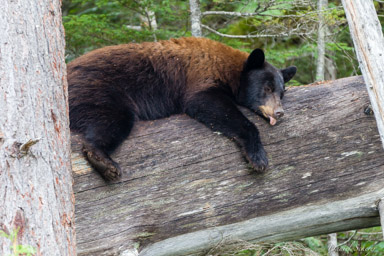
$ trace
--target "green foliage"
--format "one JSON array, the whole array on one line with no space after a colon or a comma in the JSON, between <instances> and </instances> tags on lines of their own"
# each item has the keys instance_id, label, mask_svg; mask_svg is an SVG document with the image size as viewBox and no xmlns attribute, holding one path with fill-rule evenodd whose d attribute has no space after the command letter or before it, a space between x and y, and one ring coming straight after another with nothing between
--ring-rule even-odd
<instances>
[{"instance_id":1,"label":"green foliage","mask_svg":"<svg viewBox=\"0 0 384 256\"><path fill-rule=\"evenodd\" d=\"M319 256L321 255L306 246L303 242L299 241L288 242L270 243L263 243L255 244L238 241L237 243L233 244L226 245L224 244L210 251L207 255L214 256L257 256L270 255L293 256Z\"/></svg>"},{"instance_id":2,"label":"green foliage","mask_svg":"<svg viewBox=\"0 0 384 256\"><path fill-rule=\"evenodd\" d=\"M321 255L327 255L328 252L327 247L327 243L318 237L308 237L303 239L303 243L310 249L320 254Z\"/></svg>"},{"instance_id":3,"label":"green foliage","mask_svg":"<svg viewBox=\"0 0 384 256\"><path fill-rule=\"evenodd\" d=\"M243 241L234 241L236 242L223 241L206 254L213 256L258 256L271 255L294 256L328 256L327 238L326 234L321 236L304 238L298 241L271 243L250 243ZM384 243L382 236L381 227L376 227L355 231L341 232L337 234L338 240L338 246L336 249L340 255L357 256L382 256L384 251Z\"/></svg>"},{"instance_id":4,"label":"green foliage","mask_svg":"<svg viewBox=\"0 0 384 256\"><path fill-rule=\"evenodd\" d=\"M384 249L384 240L383 242L381 227L375 227L373 228L364 229L353 232L348 232L338 233L339 244L342 244L339 251L345 252L349 255L354 256L379 256L383 255Z\"/></svg>"},{"instance_id":5,"label":"green foliage","mask_svg":"<svg viewBox=\"0 0 384 256\"><path fill-rule=\"evenodd\" d=\"M120 27L111 22L111 17L104 14L95 15L97 14L84 14L82 15L69 15L64 17L64 24L66 32L66 42L67 46L66 49L68 57L71 59L80 55L87 51L107 45L119 44L125 42L126 38L134 38L136 30L131 33L124 27Z\"/></svg>"},{"instance_id":6,"label":"green foliage","mask_svg":"<svg viewBox=\"0 0 384 256\"><path fill-rule=\"evenodd\" d=\"M17 229L8 234L2 230L0 230L0 237L3 237L7 239L12 243L11 247L12 253L10 256L33 256L36 252L35 248L29 245L22 245L18 244L18 234L19 228L17 228Z\"/></svg>"},{"instance_id":7,"label":"green foliage","mask_svg":"<svg viewBox=\"0 0 384 256\"><path fill-rule=\"evenodd\" d=\"M375 227L373 228L364 229L356 231L341 232L337 234L338 243L338 247L337 249L341 255L356 256L380 256L384 254L384 240L383 242L381 227ZM322 255L327 255L327 236L319 236L317 237L311 237L303 239L303 242L312 250Z\"/></svg>"},{"instance_id":8,"label":"green foliage","mask_svg":"<svg viewBox=\"0 0 384 256\"><path fill-rule=\"evenodd\" d=\"M169 0L163 1L147 0L143 1L127 0L117 0L113 1L101 0L88 1L82 0L63 1L63 21L66 33L66 59L69 61L83 54L88 51L108 45L113 45L133 42L152 41L162 39L166 39L188 35L188 22L179 23L180 20L188 20L188 6L187 1L181 1ZM150 21L153 14L158 25L158 29L153 28ZM141 29L131 28L135 26Z\"/></svg>"}]
</instances>

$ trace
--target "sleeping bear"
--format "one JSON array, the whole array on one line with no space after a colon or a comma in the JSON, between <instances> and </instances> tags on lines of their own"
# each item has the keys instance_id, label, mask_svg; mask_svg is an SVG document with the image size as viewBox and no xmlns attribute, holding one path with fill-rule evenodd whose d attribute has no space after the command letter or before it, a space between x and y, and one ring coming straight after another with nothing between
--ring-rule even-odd
<instances>
[{"instance_id":1,"label":"sleeping bear","mask_svg":"<svg viewBox=\"0 0 384 256\"><path fill-rule=\"evenodd\" d=\"M116 180L122 175L119 165L109 156L129 134L136 120L152 120L167 117L174 114L184 113L202 123L214 131L219 132L237 142L247 160L256 171L264 173L269 163L256 126L245 117L236 105L244 106L260 115L273 126L284 113L281 102L284 95L285 85L296 73L296 67L292 66L284 69L278 69L266 61L263 50L256 49L250 54L243 52L209 39L190 37L157 42L135 43L106 47L89 52L68 64L68 80L70 127L71 131L80 135L82 139L83 151L91 165L107 180Z\"/></svg>"}]
</instances>

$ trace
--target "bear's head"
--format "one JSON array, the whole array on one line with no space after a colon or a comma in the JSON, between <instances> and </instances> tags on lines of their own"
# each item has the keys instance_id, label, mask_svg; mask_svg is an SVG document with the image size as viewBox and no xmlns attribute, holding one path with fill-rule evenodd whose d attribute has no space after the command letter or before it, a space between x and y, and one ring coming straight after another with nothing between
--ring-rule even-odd
<instances>
[{"instance_id":1,"label":"bear's head","mask_svg":"<svg viewBox=\"0 0 384 256\"><path fill-rule=\"evenodd\" d=\"M278 69L272 65L265 61L265 57L264 52L260 49L255 49L249 56L244 65L241 77L240 85L236 99L237 103L246 107L254 111L268 120L271 125L275 125L277 120L285 114L280 100L283 98L285 89L285 83L289 81L296 74L297 68L293 66L283 69Z\"/></svg>"}]
</instances>

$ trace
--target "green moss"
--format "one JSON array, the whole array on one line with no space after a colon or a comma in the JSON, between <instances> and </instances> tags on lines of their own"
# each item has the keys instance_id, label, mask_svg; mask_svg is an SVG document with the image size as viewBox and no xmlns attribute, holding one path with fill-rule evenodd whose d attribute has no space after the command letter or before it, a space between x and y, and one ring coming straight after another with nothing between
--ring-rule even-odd
<instances>
[{"instance_id":1,"label":"green moss","mask_svg":"<svg viewBox=\"0 0 384 256\"><path fill-rule=\"evenodd\" d=\"M140 232L142 233L137 234L137 238L147 238L151 237L157 233L145 232Z\"/></svg>"}]
</instances>

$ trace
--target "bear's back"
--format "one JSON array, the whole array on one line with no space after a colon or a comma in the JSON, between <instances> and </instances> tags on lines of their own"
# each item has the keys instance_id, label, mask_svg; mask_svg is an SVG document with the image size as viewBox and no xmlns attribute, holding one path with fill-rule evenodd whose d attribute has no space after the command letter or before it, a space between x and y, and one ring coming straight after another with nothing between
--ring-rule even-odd
<instances>
[{"instance_id":1,"label":"bear's back","mask_svg":"<svg viewBox=\"0 0 384 256\"><path fill-rule=\"evenodd\" d=\"M109 46L92 51L76 59L68 64L69 79L78 76L78 72L88 71L93 72L102 70L103 75L106 76L121 79L121 75L128 75L133 74L127 79L134 79L133 75L148 72L151 73L151 68L164 79L171 79L175 83L186 83L193 84L208 79L221 80L227 82L231 81L233 74L240 74L248 54L232 48L223 44L209 39L203 38L187 37L156 42L134 43L113 46ZM103 76L99 76L98 79L103 79Z\"/></svg>"},{"instance_id":2,"label":"bear's back","mask_svg":"<svg viewBox=\"0 0 384 256\"><path fill-rule=\"evenodd\" d=\"M182 111L184 101L196 93L212 86L217 86L218 82L231 86L233 91L237 89L244 62L249 54L234 49L218 42L207 39L190 37L156 42L135 43L104 47L90 52L76 59L68 64L69 102L72 107L80 104L95 104L94 94L100 102L117 102L130 106L140 119L154 119ZM154 105L159 109L158 114L154 109Z\"/></svg>"}]
</instances>

